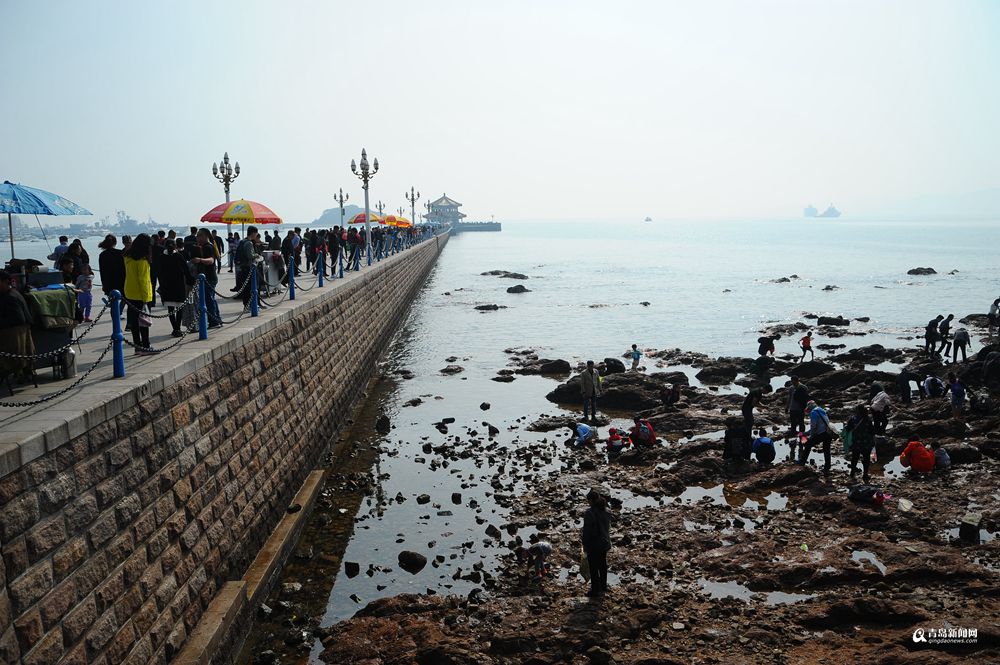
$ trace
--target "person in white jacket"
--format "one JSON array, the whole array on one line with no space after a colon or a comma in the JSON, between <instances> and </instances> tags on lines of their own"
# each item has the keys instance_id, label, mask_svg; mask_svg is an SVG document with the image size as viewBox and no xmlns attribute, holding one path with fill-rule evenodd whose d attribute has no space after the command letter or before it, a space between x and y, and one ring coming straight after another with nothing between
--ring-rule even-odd
<instances>
[{"instance_id":1,"label":"person in white jacket","mask_svg":"<svg viewBox=\"0 0 1000 665\"><path fill-rule=\"evenodd\" d=\"M891 399L879 383L874 385L877 391L871 402L871 409L873 423L876 434L881 435L885 435L891 408Z\"/></svg>"}]
</instances>

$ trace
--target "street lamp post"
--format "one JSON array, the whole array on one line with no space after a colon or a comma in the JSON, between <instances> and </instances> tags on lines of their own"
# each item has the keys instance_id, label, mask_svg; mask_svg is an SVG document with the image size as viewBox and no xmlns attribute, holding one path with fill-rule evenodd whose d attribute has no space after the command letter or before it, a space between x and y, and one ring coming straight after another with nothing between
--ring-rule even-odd
<instances>
[{"instance_id":1,"label":"street lamp post","mask_svg":"<svg viewBox=\"0 0 1000 665\"><path fill-rule=\"evenodd\" d=\"M432 212L432 206L430 201L428 201L423 204L423 206L427 212L426 216L425 214L425 220L426 218L429 222L429 218Z\"/></svg>"},{"instance_id":2,"label":"street lamp post","mask_svg":"<svg viewBox=\"0 0 1000 665\"><path fill-rule=\"evenodd\" d=\"M384 210L385 206L383 202L379 201L376 207L378 211L380 217L384 216L383 215Z\"/></svg>"},{"instance_id":3,"label":"street lamp post","mask_svg":"<svg viewBox=\"0 0 1000 665\"><path fill-rule=\"evenodd\" d=\"M343 193L342 189L339 189L339 194L336 196L334 196L334 200L339 204L341 216L341 229L344 225L344 214L345 216L344 204L348 201L349 195Z\"/></svg>"},{"instance_id":4,"label":"street lamp post","mask_svg":"<svg viewBox=\"0 0 1000 665\"><path fill-rule=\"evenodd\" d=\"M404 192L404 196L411 206L411 215L412 221L415 225L417 223L415 211L415 206L416 202L420 197L420 193L416 191L412 185L409 193Z\"/></svg>"},{"instance_id":5,"label":"street lamp post","mask_svg":"<svg viewBox=\"0 0 1000 665\"><path fill-rule=\"evenodd\" d=\"M362 181L365 201L365 221L367 262L369 266L372 264L371 247L370 211L369 204L369 183L379 169L378 158L373 158L372 168L370 169L365 148L361 152L360 169L352 158L351 167L352 172Z\"/></svg>"},{"instance_id":6,"label":"street lamp post","mask_svg":"<svg viewBox=\"0 0 1000 665\"><path fill-rule=\"evenodd\" d=\"M240 174L240 166L238 162L232 165L228 156L227 151L219 164L213 163L212 172L214 177L223 183L225 192L226 202L230 203L230 185Z\"/></svg>"}]
</instances>

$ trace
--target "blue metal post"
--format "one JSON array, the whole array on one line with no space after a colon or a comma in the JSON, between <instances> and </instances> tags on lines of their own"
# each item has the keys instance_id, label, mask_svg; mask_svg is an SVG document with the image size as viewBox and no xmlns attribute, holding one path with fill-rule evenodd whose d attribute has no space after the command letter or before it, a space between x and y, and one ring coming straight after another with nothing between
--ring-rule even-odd
<instances>
[{"instance_id":1,"label":"blue metal post","mask_svg":"<svg viewBox=\"0 0 1000 665\"><path fill-rule=\"evenodd\" d=\"M338 246L339 273L339 278L344 278L344 249L342 246Z\"/></svg>"},{"instance_id":2,"label":"blue metal post","mask_svg":"<svg viewBox=\"0 0 1000 665\"><path fill-rule=\"evenodd\" d=\"M112 290L111 295L112 322L113 328L112 338L113 364L114 378L121 378L125 377L124 351L123 344L124 338L121 325L121 316L122 294L117 290Z\"/></svg>"},{"instance_id":3,"label":"blue metal post","mask_svg":"<svg viewBox=\"0 0 1000 665\"><path fill-rule=\"evenodd\" d=\"M259 293L257 279L257 264L252 264L249 280L250 298L250 312L252 317L257 317L259 314Z\"/></svg>"},{"instance_id":4,"label":"blue metal post","mask_svg":"<svg viewBox=\"0 0 1000 665\"><path fill-rule=\"evenodd\" d=\"M208 320L206 296L206 278L204 274L198 274L199 313L199 339L204 340L208 339Z\"/></svg>"},{"instance_id":5,"label":"blue metal post","mask_svg":"<svg viewBox=\"0 0 1000 665\"><path fill-rule=\"evenodd\" d=\"M318 279L318 283L319 287L324 287L324 275L326 268L326 252L322 250L319 253L319 265L317 268Z\"/></svg>"},{"instance_id":6,"label":"blue metal post","mask_svg":"<svg viewBox=\"0 0 1000 665\"><path fill-rule=\"evenodd\" d=\"M295 257L293 252L289 258L288 274L289 278L289 300L296 300L295 281Z\"/></svg>"}]
</instances>

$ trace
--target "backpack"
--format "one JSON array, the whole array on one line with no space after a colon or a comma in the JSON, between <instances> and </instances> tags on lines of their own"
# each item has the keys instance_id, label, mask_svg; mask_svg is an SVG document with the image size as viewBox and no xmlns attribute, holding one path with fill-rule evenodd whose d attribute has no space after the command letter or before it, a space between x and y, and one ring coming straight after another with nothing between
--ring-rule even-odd
<instances>
[{"instance_id":1,"label":"backpack","mask_svg":"<svg viewBox=\"0 0 1000 665\"><path fill-rule=\"evenodd\" d=\"M650 428L644 423L640 423L638 430L639 435L643 440L647 440L650 438L651 432Z\"/></svg>"}]
</instances>

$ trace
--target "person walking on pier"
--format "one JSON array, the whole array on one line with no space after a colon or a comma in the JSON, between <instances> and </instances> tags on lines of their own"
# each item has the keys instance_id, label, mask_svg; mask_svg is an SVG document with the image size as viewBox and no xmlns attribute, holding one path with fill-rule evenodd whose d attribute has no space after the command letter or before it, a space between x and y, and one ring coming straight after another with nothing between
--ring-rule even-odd
<instances>
[{"instance_id":1,"label":"person walking on pier","mask_svg":"<svg viewBox=\"0 0 1000 665\"><path fill-rule=\"evenodd\" d=\"M172 337L182 337L181 328L183 317L182 307L186 299L193 280L187 266L187 262L182 254L177 251L176 241L168 238L165 242L165 251L160 264L159 292L162 304L168 308L168 317L172 327Z\"/></svg>"},{"instance_id":2,"label":"person walking on pier","mask_svg":"<svg viewBox=\"0 0 1000 665\"><path fill-rule=\"evenodd\" d=\"M589 506L584 513L581 535L581 544L587 558L590 576L590 589L586 595L591 598L597 598L603 596L607 590L607 576L608 572L607 553L611 549L610 530L611 516L607 509L606 499L597 488L592 488L586 496Z\"/></svg>"},{"instance_id":3,"label":"person walking on pier","mask_svg":"<svg viewBox=\"0 0 1000 665\"><path fill-rule=\"evenodd\" d=\"M258 229L254 226L249 226L246 232L246 237L238 245L235 256L236 274L235 278L237 287L241 287L240 296L245 308L250 302L251 296L250 271L257 269L256 263L257 257L255 245L260 239Z\"/></svg>"},{"instance_id":4,"label":"person walking on pier","mask_svg":"<svg viewBox=\"0 0 1000 665\"><path fill-rule=\"evenodd\" d=\"M601 377L592 360L588 360L586 368L580 375L581 393L583 404L583 416L585 421L588 417L588 413L591 420L596 420L596 407L597 399L601 392Z\"/></svg>"}]
</instances>

